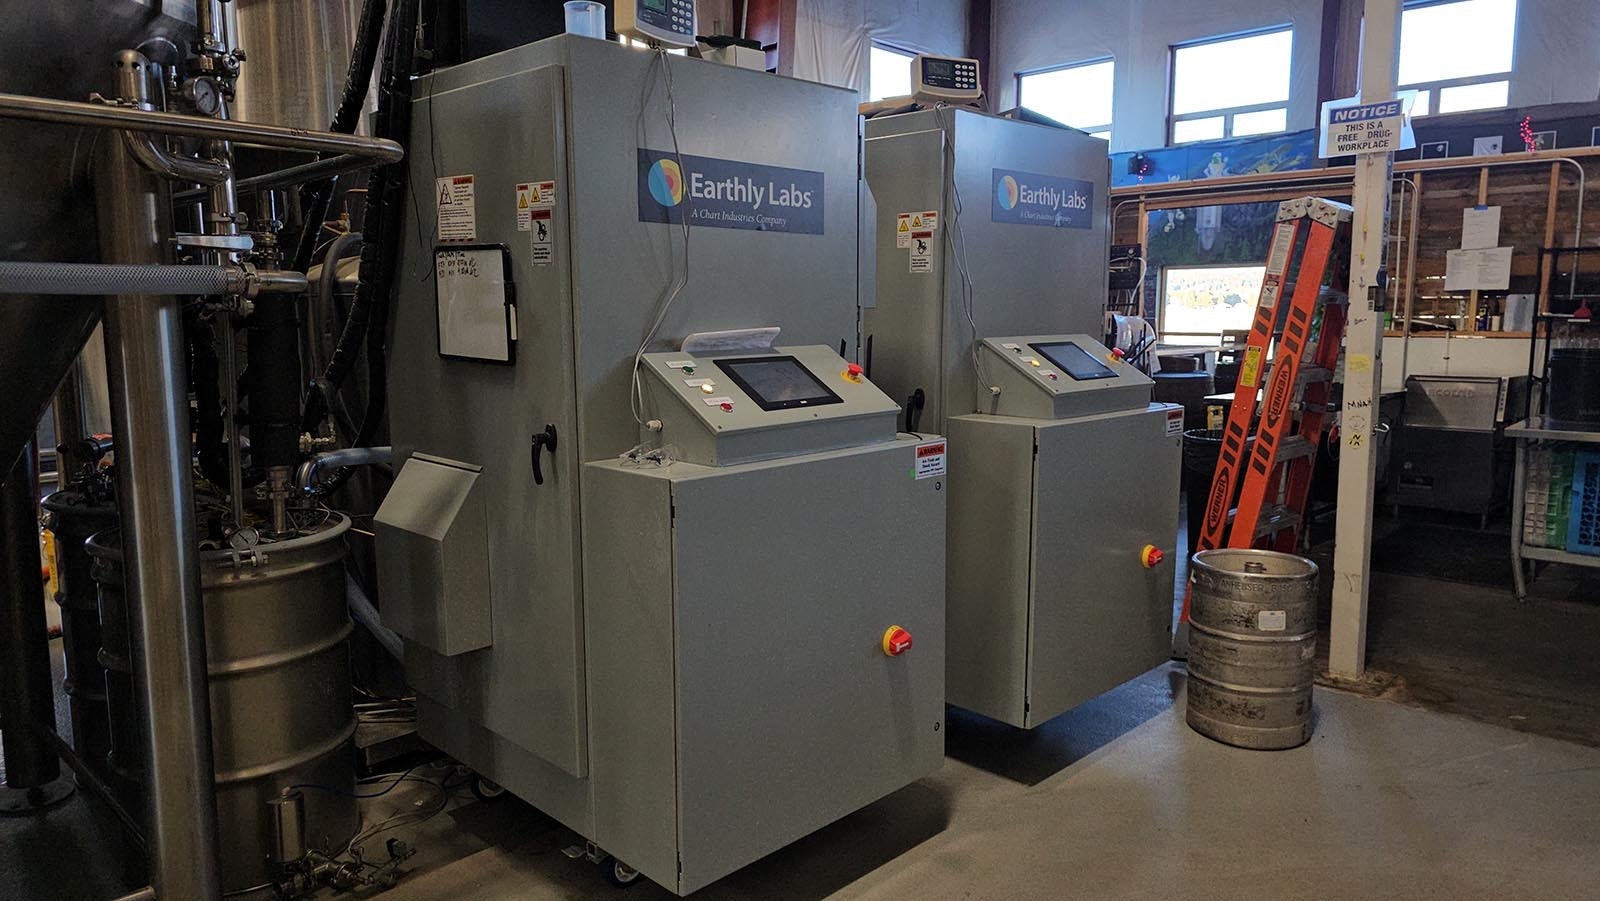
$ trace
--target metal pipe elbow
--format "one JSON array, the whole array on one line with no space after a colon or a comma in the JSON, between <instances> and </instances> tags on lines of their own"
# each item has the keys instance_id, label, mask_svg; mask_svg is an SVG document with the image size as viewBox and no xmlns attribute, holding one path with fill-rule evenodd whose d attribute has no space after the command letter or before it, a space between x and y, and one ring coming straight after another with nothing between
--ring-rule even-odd
<instances>
[{"instance_id":1,"label":"metal pipe elbow","mask_svg":"<svg viewBox=\"0 0 1600 901\"><path fill-rule=\"evenodd\" d=\"M151 134L124 130L122 137L131 155L144 167L169 179L211 185L219 184L231 177L232 167L226 160L200 159L170 153L159 146Z\"/></svg>"}]
</instances>

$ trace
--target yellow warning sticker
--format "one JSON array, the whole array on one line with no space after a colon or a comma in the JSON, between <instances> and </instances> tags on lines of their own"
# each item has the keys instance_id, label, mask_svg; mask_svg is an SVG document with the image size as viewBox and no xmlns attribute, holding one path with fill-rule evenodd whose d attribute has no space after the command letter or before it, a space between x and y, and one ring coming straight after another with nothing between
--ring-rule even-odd
<instances>
[{"instance_id":1,"label":"yellow warning sticker","mask_svg":"<svg viewBox=\"0 0 1600 901\"><path fill-rule=\"evenodd\" d=\"M1253 388L1258 386L1261 367L1262 349L1257 347L1247 347L1241 368L1238 383L1240 387Z\"/></svg>"},{"instance_id":2,"label":"yellow warning sticker","mask_svg":"<svg viewBox=\"0 0 1600 901\"><path fill-rule=\"evenodd\" d=\"M909 213L902 213L897 215L896 238L896 247L902 249L911 247L910 226L910 221L911 217Z\"/></svg>"},{"instance_id":3,"label":"yellow warning sticker","mask_svg":"<svg viewBox=\"0 0 1600 901\"><path fill-rule=\"evenodd\" d=\"M1373 368L1373 359L1371 355L1359 354L1348 354L1346 361L1346 369L1351 372L1370 372Z\"/></svg>"}]
</instances>

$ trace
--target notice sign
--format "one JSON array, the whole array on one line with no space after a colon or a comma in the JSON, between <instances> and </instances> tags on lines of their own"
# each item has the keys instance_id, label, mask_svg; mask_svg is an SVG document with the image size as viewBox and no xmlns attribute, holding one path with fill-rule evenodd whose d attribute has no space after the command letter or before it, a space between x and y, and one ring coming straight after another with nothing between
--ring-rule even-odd
<instances>
[{"instance_id":1,"label":"notice sign","mask_svg":"<svg viewBox=\"0 0 1600 901\"><path fill-rule=\"evenodd\" d=\"M1329 101L1322 106L1319 156L1323 158L1369 153L1390 153L1415 147L1415 139L1411 129L1409 112L1416 92L1403 92L1401 98L1373 103L1361 103L1358 98Z\"/></svg>"}]
</instances>

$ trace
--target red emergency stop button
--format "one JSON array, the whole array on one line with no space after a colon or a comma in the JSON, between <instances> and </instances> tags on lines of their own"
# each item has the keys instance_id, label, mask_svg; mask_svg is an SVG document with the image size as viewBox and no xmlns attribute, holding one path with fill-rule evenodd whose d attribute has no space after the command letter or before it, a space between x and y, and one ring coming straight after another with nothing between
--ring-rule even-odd
<instances>
[{"instance_id":1,"label":"red emergency stop button","mask_svg":"<svg viewBox=\"0 0 1600 901\"><path fill-rule=\"evenodd\" d=\"M1165 555L1162 550L1151 544L1146 544L1142 550L1140 555L1140 559L1143 566L1148 569L1152 569L1158 566L1164 561Z\"/></svg>"},{"instance_id":2,"label":"red emergency stop button","mask_svg":"<svg viewBox=\"0 0 1600 901\"><path fill-rule=\"evenodd\" d=\"M882 649L885 654L892 657L899 656L912 647L913 640L911 635L907 630L897 625L889 627L884 633L882 641Z\"/></svg>"},{"instance_id":3,"label":"red emergency stop button","mask_svg":"<svg viewBox=\"0 0 1600 901\"><path fill-rule=\"evenodd\" d=\"M864 371L863 367L857 363L849 363L847 366L847 371L853 376L861 376Z\"/></svg>"}]
</instances>

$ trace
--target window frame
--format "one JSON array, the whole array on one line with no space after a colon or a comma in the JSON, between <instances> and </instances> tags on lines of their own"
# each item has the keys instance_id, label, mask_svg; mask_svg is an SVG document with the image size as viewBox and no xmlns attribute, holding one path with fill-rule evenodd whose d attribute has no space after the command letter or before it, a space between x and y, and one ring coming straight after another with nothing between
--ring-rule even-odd
<instances>
[{"instance_id":1,"label":"window frame","mask_svg":"<svg viewBox=\"0 0 1600 901\"><path fill-rule=\"evenodd\" d=\"M1113 121L1091 126L1078 126L1063 122L1062 124L1094 136L1102 132L1106 133L1108 142L1114 132L1116 60L1113 54L1094 58L1014 72L1014 81L1016 88L1016 104L1018 108L1032 109L1023 105L1023 96L1022 81L1026 77L1109 63L1113 64L1112 79L1113 85L1111 102ZM1046 115L1038 110L1033 110L1041 115Z\"/></svg>"},{"instance_id":2,"label":"window frame","mask_svg":"<svg viewBox=\"0 0 1600 901\"><path fill-rule=\"evenodd\" d=\"M1441 90L1455 87L1503 82L1507 83L1507 104L1499 107L1483 107L1458 112L1466 113L1486 110L1510 108L1510 89L1517 62L1516 36L1518 20L1522 11L1524 0L1515 0L1511 41L1511 68L1507 71L1396 85L1398 91L1414 90L1428 93L1428 110L1419 113L1414 107L1410 115L1417 117L1456 114L1437 112ZM1405 11L1425 8L1458 4L1470 0L1405 0L1402 5L1402 27L1397 36L1396 53L1404 36L1403 19Z\"/></svg>"},{"instance_id":3,"label":"window frame","mask_svg":"<svg viewBox=\"0 0 1600 901\"><path fill-rule=\"evenodd\" d=\"M873 100L874 89L871 80L871 55L873 48L907 58L906 59L908 78L914 88L915 79L910 77L910 65L921 52L874 39L869 42L868 53L867 81L865 95L870 103L889 98L883 96Z\"/></svg>"},{"instance_id":4,"label":"window frame","mask_svg":"<svg viewBox=\"0 0 1600 901\"><path fill-rule=\"evenodd\" d=\"M1177 142L1174 138L1176 122L1223 117L1223 134L1221 138L1207 140L1227 140L1233 138L1234 118L1235 114L1270 111L1281 109L1285 111L1285 122L1287 127L1293 95L1293 71L1294 23L1282 24L1171 44L1168 49L1167 118L1167 146L1200 142L1196 141ZM1180 114L1173 110L1176 93L1176 57L1179 50L1284 32L1288 32L1291 40L1291 63L1289 75L1288 94L1284 100L1230 107L1224 107ZM1283 132L1267 132L1252 134L1244 137L1264 137L1268 135L1286 133L1287 129Z\"/></svg>"}]
</instances>

